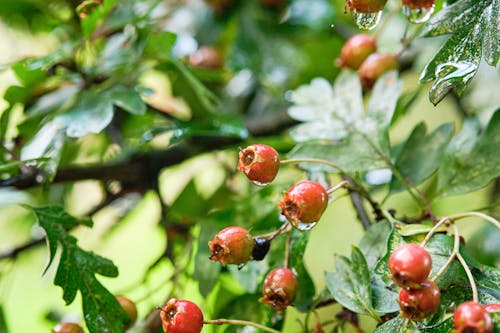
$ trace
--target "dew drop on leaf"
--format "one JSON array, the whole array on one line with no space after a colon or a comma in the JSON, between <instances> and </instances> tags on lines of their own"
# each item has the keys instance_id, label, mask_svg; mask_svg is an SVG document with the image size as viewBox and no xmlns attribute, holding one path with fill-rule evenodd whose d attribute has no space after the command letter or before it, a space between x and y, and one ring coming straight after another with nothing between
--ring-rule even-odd
<instances>
[{"instance_id":1,"label":"dew drop on leaf","mask_svg":"<svg viewBox=\"0 0 500 333\"><path fill-rule=\"evenodd\" d=\"M382 11L379 11L370 13L366 13L358 12L355 10L351 12L353 19L360 30L371 30L375 28L379 22L381 18L382 14Z\"/></svg>"},{"instance_id":2,"label":"dew drop on leaf","mask_svg":"<svg viewBox=\"0 0 500 333\"><path fill-rule=\"evenodd\" d=\"M403 4L402 9L403 13L406 17L409 22L418 24L421 23L428 21L434 11L434 4L430 7L414 8L409 8L408 6L404 5Z\"/></svg>"},{"instance_id":3,"label":"dew drop on leaf","mask_svg":"<svg viewBox=\"0 0 500 333\"><path fill-rule=\"evenodd\" d=\"M301 231L306 231L311 229L318 223L316 222L305 223L298 221L300 222L292 222L292 225L297 229Z\"/></svg>"}]
</instances>

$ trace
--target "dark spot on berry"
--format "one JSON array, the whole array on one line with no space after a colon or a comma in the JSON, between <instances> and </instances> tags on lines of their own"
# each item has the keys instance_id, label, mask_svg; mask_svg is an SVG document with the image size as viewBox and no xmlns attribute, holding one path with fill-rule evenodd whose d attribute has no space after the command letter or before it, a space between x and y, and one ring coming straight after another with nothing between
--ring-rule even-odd
<instances>
[{"instance_id":1,"label":"dark spot on berry","mask_svg":"<svg viewBox=\"0 0 500 333\"><path fill-rule=\"evenodd\" d=\"M241 160L245 166L251 165L254 160L255 156L255 155L254 151L250 149L247 149L242 152L242 155Z\"/></svg>"},{"instance_id":2,"label":"dark spot on berry","mask_svg":"<svg viewBox=\"0 0 500 333\"><path fill-rule=\"evenodd\" d=\"M478 333L478 330L475 328L471 327L467 327L461 331L463 332L461 333Z\"/></svg>"},{"instance_id":3,"label":"dark spot on berry","mask_svg":"<svg viewBox=\"0 0 500 333\"><path fill-rule=\"evenodd\" d=\"M259 261L264 259L268 252L270 248L271 241L265 238L254 238L254 246L252 252L252 256L254 260Z\"/></svg>"}]
</instances>

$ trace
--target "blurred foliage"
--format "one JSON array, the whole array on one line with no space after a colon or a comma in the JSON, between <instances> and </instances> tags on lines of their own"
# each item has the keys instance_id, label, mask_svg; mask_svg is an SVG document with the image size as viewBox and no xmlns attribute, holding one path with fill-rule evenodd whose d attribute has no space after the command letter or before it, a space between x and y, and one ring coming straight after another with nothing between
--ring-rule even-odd
<instances>
[{"instance_id":1,"label":"blurred foliage","mask_svg":"<svg viewBox=\"0 0 500 333\"><path fill-rule=\"evenodd\" d=\"M498 198L500 118L495 91L500 82L496 66L500 53L499 0L465 0L438 2L435 15L424 26L408 25L397 1L390 0L375 36L381 39L388 30L399 35L388 52L399 54L401 69L383 74L371 91L363 91L357 73L334 66L344 41L358 31L342 1L316 0L265 1L74 0L19 0L0 2L0 21L12 30L53 42L53 50L42 56L27 56L0 67L14 78L4 90L0 124L0 212L10 224L34 225L31 231L22 235L27 245L9 241L0 262L16 264L17 254L47 241L55 285L62 286L64 302L71 303L80 291L83 318L90 332L123 332L126 319L107 284L119 273L117 264L87 249L86 235L106 244L111 234L122 232L120 222L149 193L156 192L160 200L158 229L164 239L163 250L129 291L151 286L148 279L156 274L167 289L160 299L192 297L200 299L206 318L224 317L254 321L279 330L287 330L294 317L290 312L276 313L258 301L266 272L287 262L298 275L299 290L294 303L303 332L310 330L309 316L320 307L339 302L345 309L322 320L334 318L334 326L358 325L356 313L383 323L374 332L405 332L409 327L401 317L392 318L399 309L392 281L388 279L387 261L391 252L402 243L420 241L437 220L433 210L438 200L487 188ZM263 261L252 261L241 267L223 267L209 260L208 242L221 229L235 224L249 229L253 236L267 236L284 225L277 204L283 191L300 179L311 178L330 188L341 176L350 183L348 194L366 231L358 247L352 246L351 256L337 256L334 271L328 271L319 284L305 259L312 232L293 231L272 241L271 249ZM499 302L498 230L484 228L460 248L480 288L480 301ZM256 142L273 145L284 156L297 159L322 159L325 163L300 162L281 168L278 178L265 188L256 187L236 172L237 147ZM455 260L437 282L443 293L440 312L417 325L422 332L450 332L449 308L472 297L464 269ZM438 124L411 121L426 86L416 86L419 72L421 82L431 82L430 101L436 105L447 95L461 120L447 119ZM437 272L451 254L455 241L440 228L427 245ZM160 330L152 305L129 332L151 332ZM0 266L0 301L10 274L9 265ZM241 332L239 326L205 326L204 332ZM0 332L8 332L10 313L2 306L0 310ZM35 218L9 212L16 203L34 212ZM400 198L414 206L410 211L394 206L393 198ZM429 37L449 35L439 51ZM400 139L393 136L394 128L403 124L404 132ZM90 218L104 215L104 225L93 224ZM331 254L314 254L324 265ZM343 230L334 230L348 237L350 221ZM80 225L92 228L80 238ZM333 194L331 206L340 197Z\"/></svg>"}]
</instances>

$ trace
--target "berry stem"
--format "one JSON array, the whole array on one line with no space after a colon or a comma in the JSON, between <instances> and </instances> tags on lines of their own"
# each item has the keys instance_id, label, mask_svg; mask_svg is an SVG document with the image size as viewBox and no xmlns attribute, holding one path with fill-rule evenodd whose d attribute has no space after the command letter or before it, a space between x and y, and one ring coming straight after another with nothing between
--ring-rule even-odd
<instances>
[{"instance_id":1,"label":"berry stem","mask_svg":"<svg viewBox=\"0 0 500 333\"><path fill-rule=\"evenodd\" d=\"M444 217L440 219L428 233L424 239L421 244L422 247L426 247L425 246L428 242L437 229L443 225L444 224L451 221L451 218L449 217Z\"/></svg>"},{"instance_id":2,"label":"berry stem","mask_svg":"<svg viewBox=\"0 0 500 333\"><path fill-rule=\"evenodd\" d=\"M265 234L254 237L257 238L265 238L270 241L271 241L275 238L282 233L284 233L288 232L292 230L292 227L289 221L287 219L280 227L280 228L275 231Z\"/></svg>"},{"instance_id":3,"label":"berry stem","mask_svg":"<svg viewBox=\"0 0 500 333\"><path fill-rule=\"evenodd\" d=\"M230 325L252 326L263 331L274 333L282 333L279 331L260 324L254 322L242 320L233 319L229 319L219 318L221 319L204 320L204 324L223 325L229 324Z\"/></svg>"},{"instance_id":4,"label":"berry stem","mask_svg":"<svg viewBox=\"0 0 500 333\"><path fill-rule=\"evenodd\" d=\"M454 223L453 227L454 231L454 245L452 254L450 256L447 261L440 269L431 279L431 280L435 282L445 271L452 262L456 256L459 251L459 247L460 241L458 228Z\"/></svg>"},{"instance_id":5,"label":"berry stem","mask_svg":"<svg viewBox=\"0 0 500 333\"><path fill-rule=\"evenodd\" d=\"M448 218L452 220L456 220L468 217L479 217L491 223L497 227L499 230L500 228L500 222L494 218L490 216L483 213L477 212L473 211L475 212L468 212L451 215Z\"/></svg>"},{"instance_id":6,"label":"berry stem","mask_svg":"<svg viewBox=\"0 0 500 333\"><path fill-rule=\"evenodd\" d=\"M477 287L471 271L461 254L457 251L456 256L457 258L460 262L469 280L470 285L472 290L473 297L473 301L477 303L479 303Z\"/></svg>"},{"instance_id":7,"label":"berry stem","mask_svg":"<svg viewBox=\"0 0 500 333\"><path fill-rule=\"evenodd\" d=\"M343 181L332 187L327 190L327 193L330 194L341 188L348 188L349 186L349 182L346 180Z\"/></svg>"},{"instance_id":8,"label":"berry stem","mask_svg":"<svg viewBox=\"0 0 500 333\"><path fill-rule=\"evenodd\" d=\"M284 263L283 267L288 268L289 258L290 252L291 234L290 232L287 236L287 238L285 246L285 252Z\"/></svg>"}]
</instances>

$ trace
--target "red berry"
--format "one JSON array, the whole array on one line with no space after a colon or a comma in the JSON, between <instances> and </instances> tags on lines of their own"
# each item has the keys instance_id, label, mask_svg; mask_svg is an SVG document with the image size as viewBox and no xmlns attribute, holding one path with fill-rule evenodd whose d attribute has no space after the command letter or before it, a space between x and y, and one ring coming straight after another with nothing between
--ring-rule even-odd
<instances>
[{"instance_id":1,"label":"red berry","mask_svg":"<svg viewBox=\"0 0 500 333\"><path fill-rule=\"evenodd\" d=\"M345 5L352 11L354 11L362 13L372 13L380 11L384 8L387 1L388 0L346 0Z\"/></svg>"},{"instance_id":2,"label":"red berry","mask_svg":"<svg viewBox=\"0 0 500 333\"><path fill-rule=\"evenodd\" d=\"M402 315L414 321L419 321L426 317L427 317L434 313L438 310L440 303L440 293L439 289L433 281L427 280L421 284L421 289L411 290L401 289L399 296L399 304L402 311Z\"/></svg>"},{"instance_id":3,"label":"red berry","mask_svg":"<svg viewBox=\"0 0 500 333\"><path fill-rule=\"evenodd\" d=\"M296 277L293 271L287 268L275 268L268 273L265 278L263 288L263 296L261 301L271 306L275 311L282 311L292 304L292 302L297 292L298 284Z\"/></svg>"},{"instance_id":4,"label":"red berry","mask_svg":"<svg viewBox=\"0 0 500 333\"><path fill-rule=\"evenodd\" d=\"M487 311L491 313L494 312L500 312L500 304L488 304L483 307L487 310Z\"/></svg>"},{"instance_id":5,"label":"red berry","mask_svg":"<svg viewBox=\"0 0 500 333\"><path fill-rule=\"evenodd\" d=\"M400 286L406 289L410 288L414 289L418 289L420 284L428 278L432 265L432 260L430 255L426 249L416 244L410 243L402 246L395 250L390 257L388 264L389 269L392 275L393 280Z\"/></svg>"},{"instance_id":6,"label":"red berry","mask_svg":"<svg viewBox=\"0 0 500 333\"><path fill-rule=\"evenodd\" d=\"M456 310L453 318L456 331L456 333L491 333L493 330L493 324L492 319L490 315L486 309L481 305L475 302L465 302L460 305Z\"/></svg>"},{"instance_id":7,"label":"red berry","mask_svg":"<svg viewBox=\"0 0 500 333\"><path fill-rule=\"evenodd\" d=\"M280 162L279 155L276 150L269 146L262 144L254 144L240 151L239 156L238 169L246 174L246 175L250 180L259 185L264 185L272 182L278 173Z\"/></svg>"},{"instance_id":8,"label":"red berry","mask_svg":"<svg viewBox=\"0 0 500 333\"><path fill-rule=\"evenodd\" d=\"M379 77L386 72L390 70L394 70L398 68L398 63L397 56L394 54L372 53L374 54L369 55L361 65L358 72L359 77L362 85L365 90L371 89Z\"/></svg>"},{"instance_id":9,"label":"red berry","mask_svg":"<svg viewBox=\"0 0 500 333\"><path fill-rule=\"evenodd\" d=\"M199 307L195 303L185 300L170 299L160 312L160 318L161 316L163 330L168 333L199 333L202 329L204 320L203 315Z\"/></svg>"},{"instance_id":10,"label":"red berry","mask_svg":"<svg viewBox=\"0 0 500 333\"><path fill-rule=\"evenodd\" d=\"M213 240L208 243L211 253L210 259L219 262L223 265L230 264L241 264L245 263L251 259L254 245L254 240L246 229L236 226L232 226L222 230L215 236Z\"/></svg>"},{"instance_id":11,"label":"red berry","mask_svg":"<svg viewBox=\"0 0 500 333\"><path fill-rule=\"evenodd\" d=\"M344 45L341 50L340 56L337 62L339 66L344 67L348 67L352 69L357 70L363 62L368 56L376 51L377 47L375 38L365 34L358 34L348 39Z\"/></svg>"},{"instance_id":12,"label":"red berry","mask_svg":"<svg viewBox=\"0 0 500 333\"><path fill-rule=\"evenodd\" d=\"M62 323L60 324L59 324L55 327L52 330L53 333L84 333L84 332L81 326L75 323Z\"/></svg>"},{"instance_id":13,"label":"red berry","mask_svg":"<svg viewBox=\"0 0 500 333\"><path fill-rule=\"evenodd\" d=\"M208 46L204 46L199 49L190 55L188 59L189 63L193 66L203 68L214 69L218 69L222 67L223 63L223 59L221 53L216 49L212 47Z\"/></svg>"},{"instance_id":14,"label":"red berry","mask_svg":"<svg viewBox=\"0 0 500 333\"><path fill-rule=\"evenodd\" d=\"M328 204L328 195L323 186L316 182L310 180L299 182L288 190L279 204L283 215L295 226L299 223L307 224L318 222Z\"/></svg>"},{"instance_id":15,"label":"red berry","mask_svg":"<svg viewBox=\"0 0 500 333\"><path fill-rule=\"evenodd\" d=\"M134 302L127 298L128 297L120 296L116 296L117 301L119 302L121 306L127 314L130 319L130 322L128 326L132 326L135 322L137 318L137 308Z\"/></svg>"},{"instance_id":16,"label":"red berry","mask_svg":"<svg viewBox=\"0 0 500 333\"><path fill-rule=\"evenodd\" d=\"M433 6L434 6L434 0L402 0L402 4L407 7L411 9L414 9L429 8Z\"/></svg>"}]
</instances>

